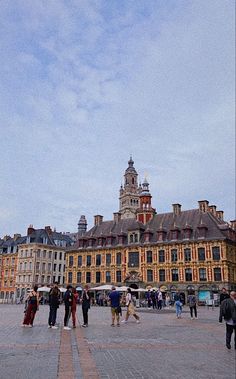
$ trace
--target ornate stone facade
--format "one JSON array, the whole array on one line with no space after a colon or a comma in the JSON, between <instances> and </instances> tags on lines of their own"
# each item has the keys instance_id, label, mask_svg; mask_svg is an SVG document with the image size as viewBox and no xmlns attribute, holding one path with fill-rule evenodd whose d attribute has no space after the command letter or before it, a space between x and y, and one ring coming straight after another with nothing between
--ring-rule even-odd
<instances>
[{"instance_id":1,"label":"ornate stone facade","mask_svg":"<svg viewBox=\"0 0 236 379\"><path fill-rule=\"evenodd\" d=\"M149 192L147 180L139 189L136 184L137 173L133 169L132 159L127 170L132 169L132 174L127 181L127 186L133 185L133 195L140 197L135 208L129 209L126 217L126 205L121 203L120 211L115 213L113 221L104 221L102 216L95 216L95 226L78 239L76 244L66 252L66 281L75 285L83 285L88 282L91 286L109 283L113 283L117 285L127 285L146 288L148 286L160 287L172 293L178 288L185 296L191 288L199 293L199 298L203 298L208 293L217 292L223 287L230 289L236 288L236 241L235 220L230 224L224 221L222 211L217 211L215 206L210 206L207 200L200 201L196 209L183 211L180 204L173 204L172 212L157 214L151 204L151 196ZM122 199L130 200L131 192L122 193ZM136 217L131 217L132 213Z\"/></svg>"}]
</instances>

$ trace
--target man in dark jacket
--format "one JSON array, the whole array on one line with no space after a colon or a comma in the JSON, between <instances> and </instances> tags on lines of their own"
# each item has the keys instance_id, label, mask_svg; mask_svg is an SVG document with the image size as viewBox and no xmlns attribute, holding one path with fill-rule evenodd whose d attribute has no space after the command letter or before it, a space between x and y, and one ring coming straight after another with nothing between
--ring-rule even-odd
<instances>
[{"instance_id":1,"label":"man in dark jacket","mask_svg":"<svg viewBox=\"0 0 236 379\"><path fill-rule=\"evenodd\" d=\"M226 299L230 297L226 289L227 288L222 288L222 291L220 295L220 304Z\"/></svg>"},{"instance_id":2,"label":"man in dark jacket","mask_svg":"<svg viewBox=\"0 0 236 379\"><path fill-rule=\"evenodd\" d=\"M226 347L231 350L231 337L234 330L234 338L235 350L236 348L236 292L232 291L230 294L230 298L226 298L221 304L220 309L219 322L222 322L223 317L226 323Z\"/></svg>"},{"instance_id":3,"label":"man in dark jacket","mask_svg":"<svg viewBox=\"0 0 236 379\"><path fill-rule=\"evenodd\" d=\"M60 291L58 287L58 283L56 281L54 285L51 289L49 293L49 307L50 307L48 323L48 328L57 329L59 328L55 325L56 321L57 313L57 309L59 308L60 298Z\"/></svg>"},{"instance_id":4,"label":"man in dark jacket","mask_svg":"<svg viewBox=\"0 0 236 379\"><path fill-rule=\"evenodd\" d=\"M72 287L73 286L69 285L68 284L67 289L64 295L65 312L64 321L64 330L69 330L71 329L68 325L71 314L71 309L73 300Z\"/></svg>"}]
</instances>

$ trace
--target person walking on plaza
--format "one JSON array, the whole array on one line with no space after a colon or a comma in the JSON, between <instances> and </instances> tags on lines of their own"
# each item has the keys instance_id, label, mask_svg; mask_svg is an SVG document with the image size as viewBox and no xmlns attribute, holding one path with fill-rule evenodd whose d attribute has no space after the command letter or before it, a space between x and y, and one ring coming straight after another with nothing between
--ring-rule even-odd
<instances>
[{"instance_id":1,"label":"person walking on plaza","mask_svg":"<svg viewBox=\"0 0 236 379\"><path fill-rule=\"evenodd\" d=\"M136 314L133 302L132 303L132 298L131 289L129 288L127 289L126 302L127 310L125 320L122 321L122 323L127 323L128 319L130 315L134 316L134 319L135 317L137 323L140 323L140 319L138 315Z\"/></svg>"},{"instance_id":2,"label":"person walking on plaza","mask_svg":"<svg viewBox=\"0 0 236 379\"><path fill-rule=\"evenodd\" d=\"M49 307L50 307L48 323L48 328L57 329L59 328L55 325L56 324L57 310L59 308L60 298L60 291L58 287L58 283L56 282L55 282L49 293Z\"/></svg>"},{"instance_id":3,"label":"person walking on plaza","mask_svg":"<svg viewBox=\"0 0 236 379\"><path fill-rule=\"evenodd\" d=\"M223 300L220 306L220 309L219 322L222 322L223 317L226 323L226 347L231 350L231 338L234 331L234 346L236 350L236 292L232 291L231 293L230 291L230 298L225 298L227 299Z\"/></svg>"},{"instance_id":4,"label":"person walking on plaza","mask_svg":"<svg viewBox=\"0 0 236 379\"><path fill-rule=\"evenodd\" d=\"M76 328L76 313L78 297L78 293L77 293L75 288L72 288L72 294L73 296L72 301L72 305L71 309L72 315L73 328Z\"/></svg>"},{"instance_id":5,"label":"person walking on plaza","mask_svg":"<svg viewBox=\"0 0 236 379\"><path fill-rule=\"evenodd\" d=\"M183 305L181 301L181 297L178 291L177 291L174 297L175 304L176 310L176 318L179 318L177 319L181 318L182 311L182 307Z\"/></svg>"},{"instance_id":6,"label":"person walking on plaza","mask_svg":"<svg viewBox=\"0 0 236 379\"><path fill-rule=\"evenodd\" d=\"M117 323L118 328L120 325L119 320L120 322L120 314L121 310L120 303L120 293L117 291L115 286L112 286L112 291L109 295L110 304L111 308L112 321L111 326L115 326L114 321L115 323L115 318Z\"/></svg>"},{"instance_id":7,"label":"person walking on plaza","mask_svg":"<svg viewBox=\"0 0 236 379\"><path fill-rule=\"evenodd\" d=\"M82 295L82 304L83 322L83 327L88 327L88 311L90 308L90 301L89 286L87 285L85 285Z\"/></svg>"},{"instance_id":8,"label":"person walking on plaza","mask_svg":"<svg viewBox=\"0 0 236 379\"><path fill-rule=\"evenodd\" d=\"M72 291L72 287L71 285L67 285L67 289L64 295L65 312L64 321L64 330L70 330L72 329L68 326L70 317L71 315L71 310L73 298Z\"/></svg>"},{"instance_id":9,"label":"person walking on plaza","mask_svg":"<svg viewBox=\"0 0 236 379\"><path fill-rule=\"evenodd\" d=\"M39 300L38 291L38 286L34 286L32 291L29 294L26 300L27 302L27 306L26 310L25 315L22 326L33 327L34 318L39 306Z\"/></svg>"},{"instance_id":10,"label":"person walking on plaza","mask_svg":"<svg viewBox=\"0 0 236 379\"><path fill-rule=\"evenodd\" d=\"M151 294L150 297L151 295L152 305L153 309L156 309L157 305L156 294L155 290L152 290Z\"/></svg>"},{"instance_id":11,"label":"person walking on plaza","mask_svg":"<svg viewBox=\"0 0 236 379\"><path fill-rule=\"evenodd\" d=\"M230 296L227 291L226 288L222 288L222 292L220 294L220 305L225 299L230 298Z\"/></svg>"},{"instance_id":12,"label":"person walking on plaza","mask_svg":"<svg viewBox=\"0 0 236 379\"><path fill-rule=\"evenodd\" d=\"M193 318L193 313L194 311L194 315L197 320L197 301L196 297L193 292L189 292L191 293L188 296L187 301L189 305L190 311L190 316L192 320Z\"/></svg>"},{"instance_id":13,"label":"person walking on plaza","mask_svg":"<svg viewBox=\"0 0 236 379\"><path fill-rule=\"evenodd\" d=\"M163 300L162 293L159 289L158 294L158 305L157 309L160 310L162 309L162 304Z\"/></svg>"},{"instance_id":14,"label":"person walking on plaza","mask_svg":"<svg viewBox=\"0 0 236 379\"><path fill-rule=\"evenodd\" d=\"M169 309L170 303L170 298L169 294L166 294L165 303L166 308Z\"/></svg>"}]
</instances>

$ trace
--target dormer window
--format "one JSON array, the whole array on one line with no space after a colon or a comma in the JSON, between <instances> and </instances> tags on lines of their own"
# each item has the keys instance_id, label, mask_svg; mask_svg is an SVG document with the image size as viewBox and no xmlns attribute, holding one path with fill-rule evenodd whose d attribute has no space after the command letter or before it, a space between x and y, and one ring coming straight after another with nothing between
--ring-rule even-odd
<instances>
[{"instance_id":1,"label":"dormer window","mask_svg":"<svg viewBox=\"0 0 236 379\"><path fill-rule=\"evenodd\" d=\"M176 229L175 230L171 230L171 240L177 240L178 238L179 231Z\"/></svg>"},{"instance_id":2,"label":"dormer window","mask_svg":"<svg viewBox=\"0 0 236 379\"><path fill-rule=\"evenodd\" d=\"M130 233L129 234L129 243L138 243L139 241L139 233L137 232L132 232Z\"/></svg>"}]
</instances>

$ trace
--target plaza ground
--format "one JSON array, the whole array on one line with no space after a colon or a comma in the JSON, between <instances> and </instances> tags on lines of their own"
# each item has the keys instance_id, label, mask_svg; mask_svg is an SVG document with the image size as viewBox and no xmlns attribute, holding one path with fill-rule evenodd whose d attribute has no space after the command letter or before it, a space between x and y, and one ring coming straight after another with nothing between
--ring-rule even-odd
<instances>
[{"instance_id":1,"label":"plaza ground","mask_svg":"<svg viewBox=\"0 0 236 379\"><path fill-rule=\"evenodd\" d=\"M10 305L0 304L0 379L98 379L123 379L127 378L142 379L181 379L185 378L196 379L236 379L235 349L227 350L225 346L225 325L218 323L218 308L213 309L202 307L198 307L199 315L198 320L190 320L187 306L181 320L176 318L173 310L154 311L142 308L138 311L142 322L138 325L134 319L130 319L127 324L121 324L120 328L110 326L111 320L109 307L92 307L89 312L89 328L83 328L79 326L71 331L66 331L60 326L58 330L47 329L48 305L41 306L36 315L34 328L21 328L24 305ZM58 322L62 325L64 309L61 305L58 314ZM78 321L82 323L82 313L80 305L77 309Z\"/></svg>"}]
</instances>

